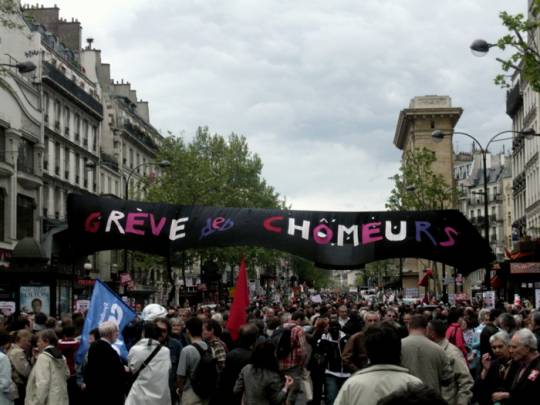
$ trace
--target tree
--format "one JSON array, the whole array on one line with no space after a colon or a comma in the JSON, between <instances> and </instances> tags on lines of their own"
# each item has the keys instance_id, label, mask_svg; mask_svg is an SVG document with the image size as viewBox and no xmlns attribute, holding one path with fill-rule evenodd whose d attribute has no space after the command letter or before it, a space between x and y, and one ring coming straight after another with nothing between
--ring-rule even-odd
<instances>
[{"instance_id":1,"label":"tree","mask_svg":"<svg viewBox=\"0 0 540 405\"><path fill-rule=\"evenodd\" d=\"M22 25L15 22L15 16L20 14L20 6L19 1L15 0L0 0L0 24L5 27L9 29L22 28Z\"/></svg>"},{"instance_id":2,"label":"tree","mask_svg":"<svg viewBox=\"0 0 540 405\"><path fill-rule=\"evenodd\" d=\"M332 282L331 277L331 270L321 269L317 268L313 263L297 256L292 256L290 260L293 272L297 277L300 284L305 282L310 287L318 289L331 287Z\"/></svg>"},{"instance_id":3,"label":"tree","mask_svg":"<svg viewBox=\"0 0 540 405\"><path fill-rule=\"evenodd\" d=\"M432 164L436 161L436 156L431 150L425 148L411 151L406 151L400 169L400 173L393 175L394 185L385 207L390 210L420 210L441 209L446 206L455 199L455 190L447 184L442 175L435 173L432 168Z\"/></svg>"},{"instance_id":4,"label":"tree","mask_svg":"<svg viewBox=\"0 0 540 405\"><path fill-rule=\"evenodd\" d=\"M424 148L416 150L407 151L404 156L400 169L400 173L393 176L395 184L390 196L386 204L386 208L392 210L425 210L442 209L448 205L453 206L457 196L456 188L448 185L442 175L435 173L432 168L432 164L436 161L436 156L431 150ZM435 290L439 290L438 272L436 264L434 262L432 266L434 272L434 276L437 281L435 284ZM401 258L398 267L404 266Z\"/></svg>"},{"instance_id":5,"label":"tree","mask_svg":"<svg viewBox=\"0 0 540 405\"><path fill-rule=\"evenodd\" d=\"M500 13L500 17L503 25L508 30L507 34L498 39L495 45L501 50L512 49L512 54L507 58L503 59L497 58L500 63L504 73L497 75L495 79L495 83L503 88L507 88L511 85L507 80L508 72L512 70L517 70L521 72L521 76L528 82L534 91L540 91L540 55L538 46L534 35L536 31L540 26L540 21L537 17L540 12L540 0L532 0L530 7L530 14L532 18L525 17L522 13L511 15L505 11Z\"/></svg>"},{"instance_id":6,"label":"tree","mask_svg":"<svg viewBox=\"0 0 540 405\"><path fill-rule=\"evenodd\" d=\"M145 184L148 189L147 197L148 201L184 205L202 205L223 207L256 208L284 208L284 203L276 192L262 177L262 161L258 155L250 151L245 137L233 134L226 138L218 134L211 135L207 127L198 129L192 141L187 143L182 138L171 136L165 139L156 160L167 160L172 164L166 168L155 182ZM236 266L244 255L251 259L247 262L256 265L277 265L280 256L275 252L261 248L232 247L228 248L210 248L195 252L186 252L185 258L188 263L198 259L202 263L213 262L222 268L227 264Z\"/></svg>"}]
</instances>

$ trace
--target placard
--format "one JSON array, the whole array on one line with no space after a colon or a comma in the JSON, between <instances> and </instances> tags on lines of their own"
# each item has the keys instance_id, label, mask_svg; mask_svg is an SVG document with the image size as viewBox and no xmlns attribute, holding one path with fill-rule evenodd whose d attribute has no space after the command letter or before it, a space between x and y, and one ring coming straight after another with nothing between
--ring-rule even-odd
<instances>
[{"instance_id":1,"label":"placard","mask_svg":"<svg viewBox=\"0 0 540 405\"><path fill-rule=\"evenodd\" d=\"M535 306L536 310L540 310L540 289L535 289Z\"/></svg>"},{"instance_id":2,"label":"placard","mask_svg":"<svg viewBox=\"0 0 540 405\"><path fill-rule=\"evenodd\" d=\"M86 312L88 309L90 304L90 300L76 300L75 305L75 312L86 313Z\"/></svg>"},{"instance_id":3,"label":"placard","mask_svg":"<svg viewBox=\"0 0 540 405\"><path fill-rule=\"evenodd\" d=\"M525 262L523 263L510 263L510 273L513 274L540 274L540 263L536 262Z\"/></svg>"},{"instance_id":4,"label":"placard","mask_svg":"<svg viewBox=\"0 0 540 405\"><path fill-rule=\"evenodd\" d=\"M19 300L21 312L31 313L35 313L42 312L47 315L50 315L50 286L20 286L20 300Z\"/></svg>"},{"instance_id":5,"label":"placard","mask_svg":"<svg viewBox=\"0 0 540 405\"><path fill-rule=\"evenodd\" d=\"M494 309L495 307L495 291L487 291L483 293L483 296L484 308L489 309Z\"/></svg>"},{"instance_id":6,"label":"placard","mask_svg":"<svg viewBox=\"0 0 540 405\"><path fill-rule=\"evenodd\" d=\"M5 316L9 316L16 312L16 303L13 301L0 301L0 313Z\"/></svg>"}]
</instances>

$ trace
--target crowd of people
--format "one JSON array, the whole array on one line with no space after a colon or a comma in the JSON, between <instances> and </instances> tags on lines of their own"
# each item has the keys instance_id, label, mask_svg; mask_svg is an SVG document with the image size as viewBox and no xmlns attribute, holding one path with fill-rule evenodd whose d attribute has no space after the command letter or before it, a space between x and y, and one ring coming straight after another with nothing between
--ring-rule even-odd
<instances>
[{"instance_id":1,"label":"crowd of people","mask_svg":"<svg viewBox=\"0 0 540 405\"><path fill-rule=\"evenodd\" d=\"M436 303L432 305L405 305L396 299L387 303L367 302L356 296L329 294L319 304L308 300L296 300L286 305L271 303L262 298L255 299L246 310L247 322L236 331L227 330L229 306L225 304L184 308L165 308L157 304L148 305L130 325L120 332L115 321L105 321L89 333L90 348L81 359L77 357L85 315L77 313L57 319L39 313L14 315L0 320L0 404L57 405L77 404L128 405L146 404L167 405L223 404L232 405L289 404L343 405L354 404L447 404L451 405L484 404L535 404L540 396L540 312L514 305L501 305L489 310L473 304L452 306ZM120 335L129 353L124 359L114 344Z\"/></svg>"}]
</instances>

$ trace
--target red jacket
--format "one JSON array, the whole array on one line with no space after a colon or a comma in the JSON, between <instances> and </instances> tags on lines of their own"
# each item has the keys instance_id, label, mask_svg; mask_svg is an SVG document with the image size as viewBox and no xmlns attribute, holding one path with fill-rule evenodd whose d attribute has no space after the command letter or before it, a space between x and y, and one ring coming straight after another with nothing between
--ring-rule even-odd
<instances>
[{"instance_id":1,"label":"red jacket","mask_svg":"<svg viewBox=\"0 0 540 405\"><path fill-rule=\"evenodd\" d=\"M445 337L449 340L449 342L453 344L459 348L462 352L466 362L467 360L467 350L462 330L458 322L449 325L446 331Z\"/></svg>"}]
</instances>

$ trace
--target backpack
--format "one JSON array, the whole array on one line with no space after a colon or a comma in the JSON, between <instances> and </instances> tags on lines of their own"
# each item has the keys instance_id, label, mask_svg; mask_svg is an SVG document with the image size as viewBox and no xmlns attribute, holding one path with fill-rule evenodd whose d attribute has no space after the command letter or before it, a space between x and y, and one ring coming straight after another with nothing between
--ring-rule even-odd
<instances>
[{"instance_id":1,"label":"backpack","mask_svg":"<svg viewBox=\"0 0 540 405\"><path fill-rule=\"evenodd\" d=\"M216 390L218 383L218 376L217 359L214 357L212 349L208 344L208 350L203 350L198 344L191 344L196 348L200 355L200 359L190 380L191 386L197 396L202 399L208 399Z\"/></svg>"},{"instance_id":2,"label":"backpack","mask_svg":"<svg viewBox=\"0 0 540 405\"><path fill-rule=\"evenodd\" d=\"M291 328L280 328L275 331L272 336L271 339L274 344L276 348L276 355L278 359L282 359L288 356L292 351L291 332Z\"/></svg>"}]
</instances>

